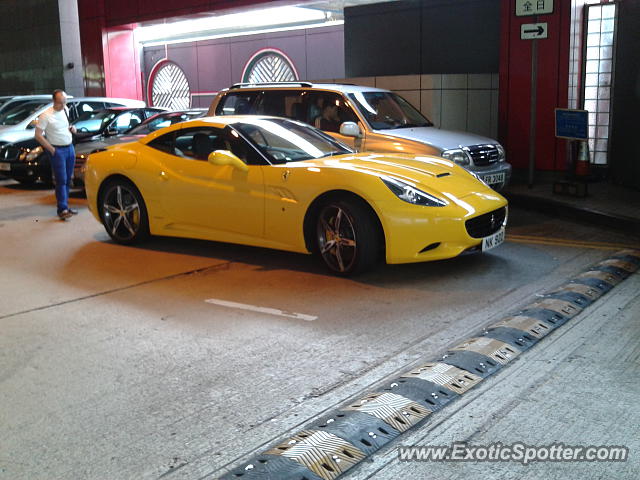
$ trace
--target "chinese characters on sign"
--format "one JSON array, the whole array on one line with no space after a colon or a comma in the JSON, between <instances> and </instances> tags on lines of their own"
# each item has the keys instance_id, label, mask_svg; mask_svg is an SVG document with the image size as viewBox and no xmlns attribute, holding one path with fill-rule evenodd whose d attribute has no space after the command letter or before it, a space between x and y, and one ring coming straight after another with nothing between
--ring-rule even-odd
<instances>
[{"instance_id":1,"label":"chinese characters on sign","mask_svg":"<svg viewBox=\"0 0 640 480\"><path fill-rule=\"evenodd\" d=\"M553 0L516 0L516 16L530 16L544 14L548 14L553 13Z\"/></svg>"}]
</instances>

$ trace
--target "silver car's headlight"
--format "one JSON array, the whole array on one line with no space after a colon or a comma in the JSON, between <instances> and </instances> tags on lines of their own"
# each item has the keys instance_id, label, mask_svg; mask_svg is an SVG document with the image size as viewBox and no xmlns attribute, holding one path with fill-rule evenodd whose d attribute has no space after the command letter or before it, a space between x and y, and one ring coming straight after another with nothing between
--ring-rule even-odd
<instances>
[{"instance_id":1,"label":"silver car's headlight","mask_svg":"<svg viewBox=\"0 0 640 480\"><path fill-rule=\"evenodd\" d=\"M388 188L400 199L411 204L424 206L439 207L446 206L447 202L416 188L409 184L393 178L385 177L381 179Z\"/></svg>"},{"instance_id":2,"label":"silver car's headlight","mask_svg":"<svg viewBox=\"0 0 640 480\"><path fill-rule=\"evenodd\" d=\"M34 160L43 153L44 150L42 146L37 147L32 149L23 149L18 159L23 162L30 162Z\"/></svg>"},{"instance_id":3,"label":"silver car's headlight","mask_svg":"<svg viewBox=\"0 0 640 480\"><path fill-rule=\"evenodd\" d=\"M461 149L453 149L451 150L446 150L440 155L444 158L454 162L455 163L462 166L466 166L470 164L470 159L468 154L465 150Z\"/></svg>"},{"instance_id":4,"label":"silver car's headlight","mask_svg":"<svg viewBox=\"0 0 640 480\"><path fill-rule=\"evenodd\" d=\"M498 152L499 156L499 161L502 162L506 160L506 154L504 149L501 144L496 144L496 148Z\"/></svg>"}]
</instances>

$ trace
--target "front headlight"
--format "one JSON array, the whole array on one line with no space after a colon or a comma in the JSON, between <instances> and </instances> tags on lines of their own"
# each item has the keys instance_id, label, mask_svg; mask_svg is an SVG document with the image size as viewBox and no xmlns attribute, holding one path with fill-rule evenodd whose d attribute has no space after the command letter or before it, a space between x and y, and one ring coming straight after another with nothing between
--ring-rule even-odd
<instances>
[{"instance_id":1,"label":"front headlight","mask_svg":"<svg viewBox=\"0 0 640 480\"><path fill-rule=\"evenodd\" d=\"M496 148L498 152L499 156L499 161L503 162L504 161L506 160L506 154L504 149L501 144L496 144Z\"/></svg>"},{"instance_id":2,"label":"front headlight","mask_svg":"<svg viewBox=\"0 0 640 480\"><path fill-rule=\"evenodd\" d=\"M388 177L380 178L388 188L400 199L408 203L416 205L438 207L446 206L447 202L420 190L407 183Z\"/></svg>"},{"instance_id":3,"label":"front headlight","mask_svg":"<svg viewBox=\"0 0 640 480\"><path fill-rule=\"evenodd\" d=\"M470 164L470 160L469 156L465 150L461 149L455 149L451 150L446 150L440 155L444 158L454 162L459 165L466 166Z\"/></svg>"},{"instance_id":4,"label":"front headlight","mask_svg":"<svg viewBox=\"0 0 640 480\"><path fill-rule=\"evenodd\" d=\"M44 150L42 146L37 147L32 149L23 149L19 156L19 160L23 162L31 162L33 161L42 154Z\"/></svg>"}]
</instances>

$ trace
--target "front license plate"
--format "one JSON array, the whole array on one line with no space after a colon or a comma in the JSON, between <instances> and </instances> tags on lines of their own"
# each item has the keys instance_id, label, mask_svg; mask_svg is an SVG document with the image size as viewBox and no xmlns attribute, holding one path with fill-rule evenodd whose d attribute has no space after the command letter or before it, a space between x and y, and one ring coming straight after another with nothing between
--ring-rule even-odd
<instances>
[{"instance_id":1,"label":"front license plate","mask_svg":"<svg viewBox=\"0 0 640 480\"><path fill-rule=\"evenodd\" d=\"M11 171L11 164L9 163L0 163L0 171Z\"/></svg>"},{"instance_id":2,"label":"front license plate","mask_svg":"<svg viewBox=\"0 0 640 480\"><path fill-rule=\"evenodd\" d=\"M506 176L507 175L503 172L501 173L486 175L482 177L483 181L489 185L500 183L504 183Z\"/></svg>"},{"instance_id":3,"label":"front license plate","mask_svg":"<svg viewBox=\"0 0 640 480\"><path fill-rule=\"evenodd\" d=\"M503 243L505 238L505 228L501 228L498 232L490 236L483 238L482 243L482 251L486 251L496 247Z\"/></svg>"}]
</instances>

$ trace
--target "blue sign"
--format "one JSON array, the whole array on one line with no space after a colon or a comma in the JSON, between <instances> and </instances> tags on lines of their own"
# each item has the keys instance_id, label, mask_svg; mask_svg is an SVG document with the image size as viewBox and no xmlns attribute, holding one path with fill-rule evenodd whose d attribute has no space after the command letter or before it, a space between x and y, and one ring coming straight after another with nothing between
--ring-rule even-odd
<instances>
[{"instance_id":1,"label":"blue sign","mask_svg":"<svg viewBox=\"0 0 640 480\"><path fill-rule=\"evenodd\" d=\"M559 138L563 138L581 140L588 140L588 111L584 110L561 109L557 108L555 111L555 136Z\"/></svg>"}]
</instances>

